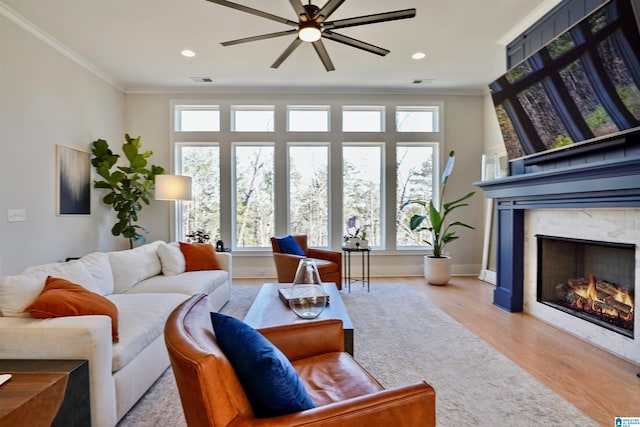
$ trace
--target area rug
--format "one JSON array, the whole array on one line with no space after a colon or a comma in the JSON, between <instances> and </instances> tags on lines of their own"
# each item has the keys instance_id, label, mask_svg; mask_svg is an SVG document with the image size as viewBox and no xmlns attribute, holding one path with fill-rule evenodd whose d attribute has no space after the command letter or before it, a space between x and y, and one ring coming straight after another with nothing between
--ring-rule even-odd
<instances>
[{"instance_id":1,"label":"area rug","mask_svg":"<svg viewBox=\"0 0 640 427\"><path fill-rule=\"evenodd\" d=\"M376 283L369 292L356 286L351 292L342 294L354 326L354 357L387 388L424 380L436 389L437 425L442 426L488 426L506 425L523 427L566 425L586 427L598 425L565 400L432 304L415 286L399 283ZM118 425L118 427L183 427L185 423L173 375L169 369ZM233 285L231 301L221 311L242 320L259 289L259 285Z\"/></svg>"}]
</instances>

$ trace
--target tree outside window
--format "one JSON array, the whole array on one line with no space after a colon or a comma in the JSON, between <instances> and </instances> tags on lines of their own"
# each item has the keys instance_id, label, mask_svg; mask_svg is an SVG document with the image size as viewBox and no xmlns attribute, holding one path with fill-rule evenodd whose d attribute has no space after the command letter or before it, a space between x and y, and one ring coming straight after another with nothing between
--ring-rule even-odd
<instances>
[{"instance_id":1,"label":"tree outside window","mask_svg":"<svg viewBox=\"0 0 640 427\"><path fill-rule=\"evenodd\" d=\"M218 146L209 145L205 146L179 146L180 167L179 174L192 177L192 202L182 203L180 215L182 219L180 222L179 239L197 230L204 230L214 239L220 237L220 150Z\"/></svg>"},{"instance_id":2,"label":"tree outside window","mask_svg":"<svg viewBox=\"0 0 640 427\"><path fill-rule=\"evenodd\" d=\"M401 210L400 208L405 201L414 199L429 200L434 197L433 187L434 179L434 161L436 150L436 144L420 144L402 145L398 144L396 148L396 207L396 247L425 246L423 240L428 236L415 233L409 229L409 219L415 214L424 214L419 210L419 206L410 205Z\"/></svg>"},{"instance_id":3,"label":"tree outside window","mask_svg":"<svg viewBox=\"0 0 640 427\"><path fill-rule=\"evenodd\" d=\"M346 220L356 216L356 228L366 232L366 237L370 246L382 246L383 225L381 204L383 184L382 175L382 144L373 144L369 145L344 145L343 153L343 235L347 227Z\"/></svg>"},{"instance_id":4,"label":"tree outside window","mask_svg":"<svg viewBox=\"0 0 640 427\"><path fill-rule=\"evenodd\" d=\"M270 247L270 239L274 232L274 147L269 145L236 145L234 151L235 211L235 248L263 248Z\"/></svg>"},{"instance_id":5,"label":"tree outside window","mask_svg":"<svg viewBox=\"0 0 640 427\"><path fill-rule=\"evenodd\" d=\"M289 225L291 233L308 235L308 245L316 247L328 247L329 224L328 195L328 146L290 145L289 151Z\"/></svg>"}]
</instances>

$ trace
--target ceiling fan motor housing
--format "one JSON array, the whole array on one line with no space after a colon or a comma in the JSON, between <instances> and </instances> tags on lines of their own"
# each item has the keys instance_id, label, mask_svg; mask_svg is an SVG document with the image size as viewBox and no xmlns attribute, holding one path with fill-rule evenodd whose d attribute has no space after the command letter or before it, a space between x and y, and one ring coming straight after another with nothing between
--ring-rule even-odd
<instances>
[{"instance_id":1,"label":"ceiling fan motor housing","mask_svg":"<svg viewBox=\"0 0 640 427\"><path fill-rule=\"evenodd\" d=\"M308 17L312 17L312 18L316 16L320 10L320 8L315 5L311 4L303 5Z\"/></svg>"}]
</instances>

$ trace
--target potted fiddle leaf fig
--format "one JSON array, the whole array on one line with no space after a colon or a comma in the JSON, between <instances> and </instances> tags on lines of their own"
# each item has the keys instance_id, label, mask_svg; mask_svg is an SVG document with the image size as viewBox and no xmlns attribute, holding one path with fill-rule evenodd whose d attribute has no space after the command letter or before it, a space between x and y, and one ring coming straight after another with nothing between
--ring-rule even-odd
<instances>
[{"instance_id":1,"label":"potted fiddle leaf fig","mask_svg":"<svg viewBox=\"0 0 640 427\"><path fill-rule=\"evenodd\" d=\"M151 191L155 182L155 176L165 172L164 168L154 165L148 166L148 158L152 155L152 151L140 151L142 137L132 138L126 133L122 150L129 162L129 166L116 166L120 155L114 154L105 140L99 139L92 143L92 151L93 157L91 161L101 179L94 181L94 187L109 191L102 199L104 203L113 207L117 214L117 221L110 231L115 236L121 235L129 240L131 249L135 241L146 242L146 238L139 232L147 232L144 228L134 223L138 220L138 214L143 207L143 203L149 205L153 195Z\"/></svg>"},{"instance_id":2,"label":"potted fiddle leaf fig","mask_svg":"<svg viewBox=\"0 0 640 427\"><path fill-rule=\"evenodd\" d=\"M445 201L446 184L453 170L455 161L455 152L451 151L441 179L442 185L440 199L437 205L431 200L410 200L403 203L402 208L414 203L425 209L425 213L412 215L409 226L412 231L417 232L427 231L430 237L423 242L433 247L433 253L424 257L424 271L425 277L430 284L439 285L447 284L451 275L451 258L445 254L444 250L447 244L460 238L452 228L461 227L472 229L475 228L460 221L450 221L449 217L455 209L468 205L465 201L474 195L475 191L470 192L462 197L450 202Z\"/></svg>"}]
</instances>

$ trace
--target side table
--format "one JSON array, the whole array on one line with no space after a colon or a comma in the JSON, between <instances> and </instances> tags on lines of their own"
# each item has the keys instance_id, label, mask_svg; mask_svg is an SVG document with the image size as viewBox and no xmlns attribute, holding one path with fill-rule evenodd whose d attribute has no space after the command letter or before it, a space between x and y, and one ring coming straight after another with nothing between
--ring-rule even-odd
<instances>
[{"instance_id":1,"label":"side table","mask_svg":"<svg viewBox=\"0 0 640 427\"><path fill-rule=\"evenodd\" d=\"M362 282L363 287L366 283L368 293L370 290L370 254L371 250L369 247L365 248L352 248L342 247L344 262L343 262L345 269L345 283L350 293L351 289L351 283ZM362 276L359 278L351 278L351 253L361 253Z\"/></svg>"},{"instance_id":2,"label":"side table","mask_svg":"<svg viewBox=\"0 0 640 427\"><path fill-rule=\"evenodd\" d=\"M91 421L88 362L84 360L0 360L0 373L10 373L14 376L0 387L0 426L5 427L21 425L55 427L90 427Z\"/></svg>"}]
</instances>

